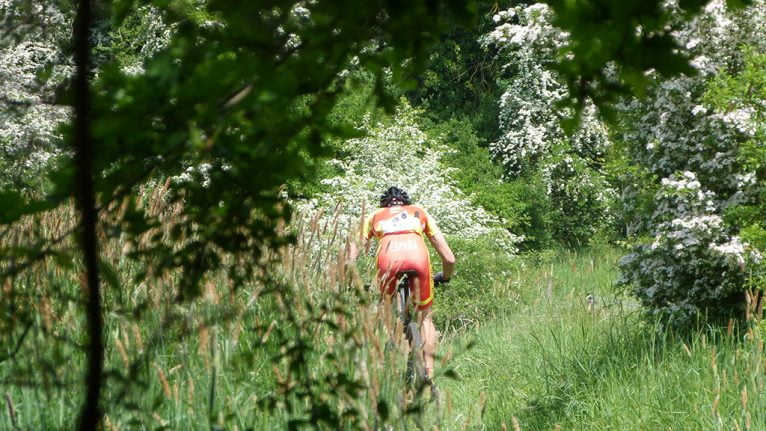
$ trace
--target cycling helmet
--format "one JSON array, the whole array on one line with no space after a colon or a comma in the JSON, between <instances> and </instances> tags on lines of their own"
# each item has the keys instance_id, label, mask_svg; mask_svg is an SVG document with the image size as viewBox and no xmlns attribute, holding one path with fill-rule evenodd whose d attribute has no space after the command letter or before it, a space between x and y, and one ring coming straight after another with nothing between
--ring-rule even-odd
<instances>
[{"instance_id":1,"label":"cycling helmet","mask_svg":"<svg viewBox=\"0 0 766 431\"><path fill-rule=\"evenodd\" d=\"M412 203L406 191L403 190L396 187L389 187L380 197L380 207L388 207L396 205L408 205Z\"/></svg>"}]
</instances>

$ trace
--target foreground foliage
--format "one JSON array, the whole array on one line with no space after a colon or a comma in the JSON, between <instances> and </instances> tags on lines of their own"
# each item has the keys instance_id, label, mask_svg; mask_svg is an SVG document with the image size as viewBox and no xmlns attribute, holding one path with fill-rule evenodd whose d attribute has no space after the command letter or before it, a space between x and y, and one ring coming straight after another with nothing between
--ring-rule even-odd
<instances>
[{"instance_id":1,"label":"foreground foliage","mask_svg":"<svg viewBox=\"0 0 766 431\"><path fill-rule=\"evenodd\" d=\"M237 289L223 273L213 273L204 280L201 296L179 303L176 287L180 274L173 272L136 280L143 268L123 256L130 244L109 240L103 249L104 259L115 263L114 271L104 272L113 287L104 294L106 355L105 372L109 377L104 388L104 429L240 429L304 428L347 429L393 425L409 428L436 414L421 386L407 386L405 376L407 345L399 330L391 347L385 322L392 320L391 307L363 288L363 282L371 277L343 264L346 237L337 234L337 225L328 224L317 217L290 228L298 232L295 245L268 252L260 258L269 269L257 281ZM48 258L33 267L33 272L14 280L14 289L3 289L4 317L2 329L10 341L0 351L0 381L6 389L6 413L0 415L0 429L73 429L81 398L76 388L84 371L83 316L79 296L79 265L61 268ZM148 211L166 218L181 216L180 208L164 205L165 186L148 191L154 204ZM28 219L52 234L63 228L58 222L72 223L73 211L55 213L56 217ZM170 235L168 231L157 227L146 235ZM442 364L440 375L450 369Z\"/></svg>"}]
</instances>

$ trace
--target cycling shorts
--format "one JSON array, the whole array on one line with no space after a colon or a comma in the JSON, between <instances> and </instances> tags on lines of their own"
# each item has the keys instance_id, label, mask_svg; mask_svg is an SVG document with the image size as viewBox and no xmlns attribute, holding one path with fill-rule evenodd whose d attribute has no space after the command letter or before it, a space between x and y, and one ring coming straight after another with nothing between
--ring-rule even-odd
<instances>
[{"instance_id":1,"label":"cycling shorts","mask_svg":"<svg viewBox=\"0 0 766 431\"><path fill-rule=\"evenodd\" d=\"M409 271L415 271L415 277L411 277L410 288L410 297L418 310L426 309L432 305L434 296L433 282L431 275L429 254L421 235L410 233L392 234L383 236L380 240L377 257L378 277L381 292L391 295L396 291L400 272Z\"/></svg>"}]
</instances>

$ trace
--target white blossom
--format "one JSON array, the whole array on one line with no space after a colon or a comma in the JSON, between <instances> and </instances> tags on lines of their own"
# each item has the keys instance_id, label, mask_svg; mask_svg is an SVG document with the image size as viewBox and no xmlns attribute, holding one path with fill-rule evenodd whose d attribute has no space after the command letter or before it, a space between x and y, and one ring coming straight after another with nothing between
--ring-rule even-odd
<instances>
[{"instance_id":1,"label":"white blossom","mask_svg":"<svg viewBox=\"0 0 766 431\"><path fill-rule=\"evenodd\" d=\"M556 103L568 97L567 90L551 67L555 60L559 50L568 40L568 34L552 25L552 10L545 4L534 4L530 6L518 6L507 11L496 20L501 23L508 17L518 17L518 24L502 23L482 39L482 44L498 46L508 69L512 69L514 73L500 100L500 112L499 121L502 134L499 140L491 144L490 148L497 159L501 161L509 174L515 175L534 165L551 150L552 145L565 139L565 135L560 126L562 119L573 114L571 110L559 108ZM584 109L582 122L571 140L572 147L584 157L602 157L609 144L608 133L592 104Z\"/></svg>"},{"instance_id":2,"label":"white blossom","mask_svg":"<svg viewBox=\"0 0 766 431\"><path fill-rule=\"evenodd\" d=\"M0 3L0 18L7 22L10 32L0 37L0 81L2 88L0 95L0 165L3 169L0 179L0 187L10 183L23 183L39 178L54 159L64 153L59 126L69 120L71 110L56 99L57 90L73 75L73 61L61 48L70 44L73 12L59 9L56 2L22 2L32 9L23 13L20 0L5 0ZM143 21L144 29L132 43L140 54L121 66L127 74L143 74L143 60L165 46L170 37L171 28L163 24L159 12L155 9L144 5L137 13ZM108 46L110 35L96 31L93 35L95 43Z\"/></svg>"},{"instance_id":3,"label":"white blossom","mask_svg":"<svg viewBox=\"0 0 766 431\"><path fill-rule=\"evenodd\" d=\"M761 252L741 240L735 228L726 222L723 215L727 209L748 201L756 189L754 173L744 169L738 158L740 144L754 136L758 126L753 108L741 107L720 113L702 101L707 81L720 71L742 63L741 45L745 44L763 51L766 46L766 2L759 0L744 12L730 12L722 0L713 0L705 8L705 12L690 22L680 21L679 30L672 34L680 45L691 51L692 64L700 72L698 77L652 78L656 80L646 99L626 101L621 107L626 128L623 140L635 144L637 161L660 179L659 190L654 196L654 210L645 222L650 238L645 242L637 244L633 252L621 261L621 283L632 287L634 292L654 313L682 320L694 318L701 307L716 307L723 298L741 291L748 262L760 260ZM628 208L635 201L630 193L624 196ZM674 0L666 4L671 9L678 7Z\"/></svg>"},{"instance_id":4,"label":"white blossom","mask_svg":"<svg viewBox=\"0 0 766 431\"><path fill-rule=\"evenodd\" d=\"M380 194L389 187L398 186L407 191L414 203L422 206L433 216L441 230L447 235L455 235L461 238L473 238L487 236L495 240L507 251L515 253L516 245L522 238L512 234L502 227L502 221L485 210L472 204L467 196L460 191L449 178L449 169L440 163L441 154L449 150L445 146L430 140L415 122L416 111L404 102L391 122L375 123L367 116L362 127L367 136L346 141L343 145L349 157L342 159L329 160L330 165L336 168L340 175L322 180L328 191L309 201L296 201L299 210L312 214L323 210L326 221L333 219L336 206L342 202L342 212L338 218L339 229L344 234L360 224L363 209L368 213L377 207Z\"/></svg>"},{"instance_id":5,"label":"white blossom","mask_svg":"<svg viewBox=\"0 0 766 431\"><path fill-rule=\"evenodd\" d=\"M0 98L0 165L5 165L0 176L0 187L7 182L16 182L24 178L32 178L40 174L51 160L61 153L60 144L61 138L57 130L58 125L69 117L69 109L57 103L54 96L56 88L71 75L73 68L70 59L63 55L60 48L70 37L71 16L66 15L52 5L41 2L25 2L32 9L28 11L29 19L25 23L16 11L20 7L15 0L7 0L0 4L0 16L11 25L18 24L14 38L10 33L0 40L0 80L3 89ZM48 79L40 79L44 75L48 75Z\"/></svg>"}]
</instances>

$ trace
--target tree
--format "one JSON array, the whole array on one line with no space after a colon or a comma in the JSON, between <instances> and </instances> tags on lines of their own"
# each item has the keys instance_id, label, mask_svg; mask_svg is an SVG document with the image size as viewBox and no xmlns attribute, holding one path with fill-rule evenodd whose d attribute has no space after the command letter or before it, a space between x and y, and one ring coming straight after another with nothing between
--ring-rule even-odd
<instances>
[{"instance_id":1,"label":"tree","mask_svg":"<svg viewBox=\"0 0 766 431\"><path fill-rule=\"evenodd\" d=\"M571 97L561 77L555 69L558 54L569 42L569 35L553 25L554 17L552 9L543 3L529 6L518 6L498 13L492 17L497 26L483 38L484 44L495 48L508 78L503 83L504 92L500 98L499 120L501 137L489 146L494 156L504 167L508 178L512 180L524 176L541 178L551 211L546 217L553 238L571 245L583 245L597 232L609 226L612 219L610 212L616 193L607 180L604 170L606 152L612 144L606 127L592 103L586 103L580 115L581 121L570 136L566 135L561 123L575 114L572 109L556 105Z\"/></svg>"},{"instance_id":2,"label":"tree","mask_svg":"<svg viewBox=\"0 0 766 431\"><path fill-rule=\"evenodd\" d=\"M71 8L61 7L56 3L15 0L0 4L0 25L4 30L0 40L0 80L3 84L3 93L0 97L0 168L4 172L0 176L0 188L10 187L19 188L27 186L45 172L51 160L62 154L61 137L55 128L67 119L71 110L56 97L57 90L71 77L73 66L71 57L65 54L62 48L70 44L69 26L73 15Z\"/></svg>"}]
</instances>

